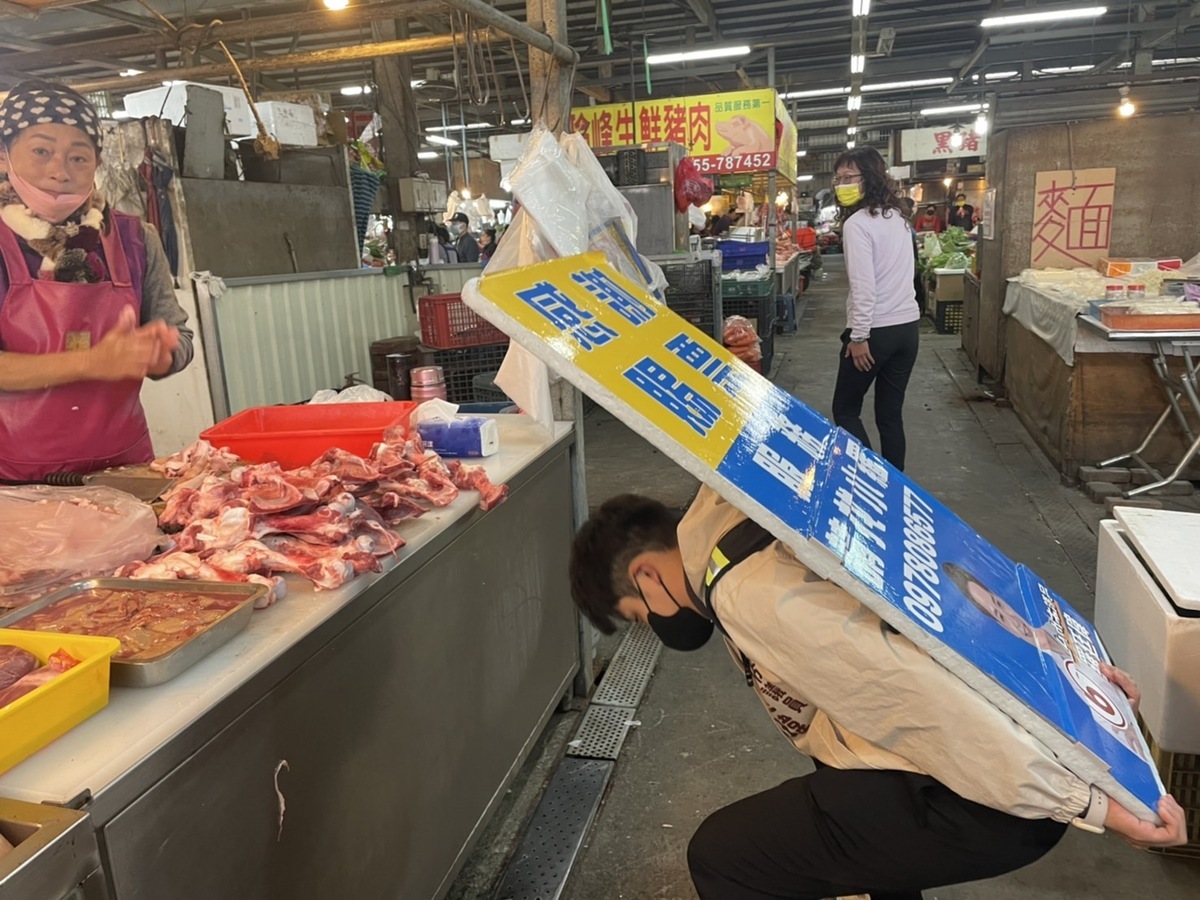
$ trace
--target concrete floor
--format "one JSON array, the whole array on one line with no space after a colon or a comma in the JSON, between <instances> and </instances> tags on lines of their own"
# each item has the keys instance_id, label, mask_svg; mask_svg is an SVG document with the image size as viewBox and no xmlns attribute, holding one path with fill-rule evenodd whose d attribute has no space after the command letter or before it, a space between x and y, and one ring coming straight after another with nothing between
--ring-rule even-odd
<instances>
[{"instance_id":1,"label":"concrete floor","mask_svg":"<svg viewBox=\"0 0 1200 900\"><path fill-rule=\"evenodd\" d=\"M637 715L641 723L627 738L607 797L563 895L563 900L691 900L696 897L686 870L685 848L696 827L714 809L810 770L812 764L779 734L717 640L691 655L665 650ZM922 335L922 349L907 397L908 472L1013 559L1029 564L1078 609L1091 613L1095 567L1095 530L1104 510L1061 481L1009 409L997 408L974 383L955 336L938 336L930 328ZM1144 898L1192 900L1200 896L1200 863L1135 851L1113 836L1095 837L1071 828L1061 845L1040 863L1000 879L927 891L926 900L1000 900L1010 898ZM837 336L844 323L845 276L840 257L827 259L828 281L813 284L805 317L797 334L776 337L775 382L827 415L836 371ZM685 506L696 489L696 481L599 408L587 419L588 496L593 508L613 493L639 490L673 505ZM487 897L511 850L512 821L529 803L518 799L498 817L451 896L459 900ZM561 751L561 742L546 740L537 766ZM517 797L536 792L537 778L527 779Z\"/></svg>"}]
</instances>

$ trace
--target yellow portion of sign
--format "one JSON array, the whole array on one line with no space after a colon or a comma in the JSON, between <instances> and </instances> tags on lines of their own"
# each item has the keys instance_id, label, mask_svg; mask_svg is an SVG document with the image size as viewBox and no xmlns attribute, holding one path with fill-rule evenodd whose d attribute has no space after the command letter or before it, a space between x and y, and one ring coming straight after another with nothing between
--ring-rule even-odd
<instances>
[{"instance_id":1,"label":"yellow portion of sign","mask_svg":"<svg viewBox=\"0 0 1200 900\"><path fill-rule=\"evenodd\" d=\"M798 139L796 125L788 111L782 98L776 95L776 120L783 124L778 144L778 158L776 166L777 171L790 181L794 183L797 177L797 151Z\"/></svg>"},{"instance_id":2,"label":"yellow portion of sign","mask_svg":"<svg viewBox=\"0 0 1200 900\"><path fill-rule=\"evenodd\" d=\"M696 330L609 265L602 253L591 253L483 277L478 288L487 299L635 411L714 470L766 400L771 383L757 377L752 370L709 337Z\"/></svg>"},{"instance_id":3,"label":"yellow portion of sign","mask_svg":"<svg viewBox=\"0 0 1200 900\"><path fill-rule=\"evenodd\" d=\"M667 141L684 145L704 173L766 171L779 166L790 167L792 181L795 175L795 128L782 102L773 89L754 90L678 98L650 99L628 103L576 108L572 110L572 127L595 150ZM788 143L790 130L790 152L785 155L780 143Z\"/></svg>"}]
</instances>

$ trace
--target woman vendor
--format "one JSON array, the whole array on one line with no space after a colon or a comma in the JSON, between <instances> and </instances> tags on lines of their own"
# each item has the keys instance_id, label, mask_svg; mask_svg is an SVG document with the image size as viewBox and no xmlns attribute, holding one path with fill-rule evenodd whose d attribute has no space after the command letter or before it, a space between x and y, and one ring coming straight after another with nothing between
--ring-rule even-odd
<instances>
[{"instance_id":1,"label":"woman vendor","mask_svg":"<svg viewBox=\"0 0 1200 900\"><path fill-rule=\"evenodd\" d=\"M158 233L135 217L112 211L94 186L101 148L99 117L91 103L68 87L30 80L15 87L0 106L0 192L0 480L37 481L56 471L83 472L151 460L154 453L139 396L144 377L160 378L182 370L192 359L192 334L174 292L174 282Z\"/></svg>"}]
</instances>

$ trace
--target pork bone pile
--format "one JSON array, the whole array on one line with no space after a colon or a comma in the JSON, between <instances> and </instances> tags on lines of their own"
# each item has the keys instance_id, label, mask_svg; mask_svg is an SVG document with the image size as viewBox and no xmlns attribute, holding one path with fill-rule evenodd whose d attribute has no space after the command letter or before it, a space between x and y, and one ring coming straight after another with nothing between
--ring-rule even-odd
<instances>
[{"instance_id":1,"label":"pork bone pile","mask_svg":"<svg viewBox=\"0 0 1200 900\"><path fill-rule=\"evenodd\" d=\"M201 441L168 458L155 462L158 471L180 473L182 479L164 496L165 507L159 518L162 528L176 532L174 548L148 561L131 563L115 574L140 579L252 581L270 586L263 607L282 597L285 587L280 573L294 573L309 579L318 589L335 589L364 571L381 571L380 557L394 553L405 543L393 529L398 523L455 501L461 489L479 492L485 512L500 504L507 494L507 486L491 484L483 468L452 461L448 466L416 437L392 428L366 459L332 448L309 466L284 471L276 462L252 465L231 463L230 454Z\"/></svg>"}]
</instances>

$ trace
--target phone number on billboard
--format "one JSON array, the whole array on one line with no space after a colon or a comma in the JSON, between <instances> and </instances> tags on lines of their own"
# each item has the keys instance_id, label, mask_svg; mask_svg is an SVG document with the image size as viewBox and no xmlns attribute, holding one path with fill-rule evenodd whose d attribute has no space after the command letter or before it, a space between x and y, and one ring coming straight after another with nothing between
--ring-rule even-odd
<instances>
[{"instance_id":1,"label":"phone number on billboard","mask_svg":"<svg viewBox=\"0 0 1200 900\"><path fill-rule=\"evenodd\" d=\"M700 173L711 174L750 171L765 171L774 167L776 159L776 154L772 152L759 153L736 156L708 156L694 157L693 161Z\"/></svg>"}]
</instances>

